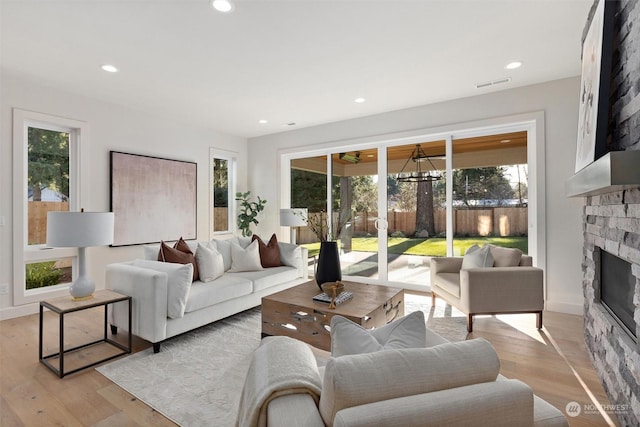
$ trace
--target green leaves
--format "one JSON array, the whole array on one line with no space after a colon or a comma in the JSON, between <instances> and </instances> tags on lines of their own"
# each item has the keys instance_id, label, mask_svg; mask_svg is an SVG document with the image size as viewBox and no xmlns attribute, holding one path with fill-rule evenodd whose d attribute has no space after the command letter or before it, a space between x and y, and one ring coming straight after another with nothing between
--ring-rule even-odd
<instances>
[{"instance_id":1,"label":"green leaves","mask_svg":"<svg viewBox=\"0 0 640 427\"><path fill-rule=\"evenodd\" d=\"M237 192L235 200L240 202L240 209L237 220L238 228L242 231L242 235L245 237L251 236L253 234L250 228L252 224L258 225L259 221L256 219L259 213L264 210L267 200L261 199L258 195L257 202L253 202L249 201L250 191L244 192L246 193Z\"/></svg>"}]
</instances>

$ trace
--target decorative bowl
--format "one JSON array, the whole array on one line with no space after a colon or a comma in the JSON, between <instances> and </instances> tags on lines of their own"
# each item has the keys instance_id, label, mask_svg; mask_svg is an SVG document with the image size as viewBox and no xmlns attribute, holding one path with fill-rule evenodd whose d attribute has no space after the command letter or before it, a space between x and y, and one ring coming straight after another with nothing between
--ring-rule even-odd
<instances>
[{"instance_id":1,"label":"decorative bowl","mask_svg":"<svg viewBox=\"0 0 640 427\"><path fill-rule=\"evenodd\" d=\"M345 287L343 283L339 281L335 282L328 282L321 285L322 291L332 298L331 302L329 306L330 310L335 308L335 299L344 291Z\"/></svg>"}]
</instances>

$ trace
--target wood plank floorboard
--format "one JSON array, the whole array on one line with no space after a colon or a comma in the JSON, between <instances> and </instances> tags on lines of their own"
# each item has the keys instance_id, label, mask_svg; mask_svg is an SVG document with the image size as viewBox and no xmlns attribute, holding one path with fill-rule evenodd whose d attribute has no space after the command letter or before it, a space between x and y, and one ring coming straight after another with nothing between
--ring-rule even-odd
<instances>
[{"instance_id":1,"label":"wood plank floorboard","mask_svg":"<svg viewBox=\"0 0 640 427\"><path fill-rule=\"evenodd\" d=\"M0 427L27 426L175 426L175 424L91 368L79 372L60 379L38 361L38 314L0 322ZM581 317L551 312L545 313L543 331L535 330L535 315L479 316L474 323L474 331L468 338L485 338L495 347L501 362L501 373L508 378L516 378L531 386L536 394L563 411L568 402L600 405L610 403L596 375L584 345ZM65 342L75 345L101 337L103 316L99 310L86 310L66 317ZM618 425L615 416L597 413L568 418L571 427ZM52 313L45 313L45 354L58 351L57 316ZM105 350L97 346L77 358L79 362L93 357L100 358ZM133 351L137 352L150 347L150 343L133 337ZM124 341L127 336L118 333L118 339Z\"/></svg>"}]
</instances>

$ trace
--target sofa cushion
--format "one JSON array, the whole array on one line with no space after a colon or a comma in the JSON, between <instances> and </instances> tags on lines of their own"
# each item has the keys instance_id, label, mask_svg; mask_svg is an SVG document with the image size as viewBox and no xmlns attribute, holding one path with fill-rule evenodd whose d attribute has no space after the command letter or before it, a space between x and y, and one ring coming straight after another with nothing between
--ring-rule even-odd
<instances>
[{"instance_id":1,"label":"sofa cushion","mask_svg":"<svg viewBox=\"0 0 640 427\"><path fill-rule=\"evenodd\" d=\"M285 266L281 266L257 271L239 272L228 272L224 275L229 275L246 279L253 282L253 292L257 292L286 282L295 280L298 276L298 271L294 268Z\"/></svg>"},{"instance_id":2,"label":"sofa cushion","mask_svg":"<svg viewBox=\"0 0 640 427\"><path fill-rule=\"evenodd\" d=\"M489 342L481 338L468 341L444 344L422 349L397 349L333 358L328 361L324 373L323 387L319 407L321 415L327 425L332 425L336 413L342 409L379 401L492 381L496 380L500 367L498 356Z\"/></svg>"},{"instance_id":3,"label":"sofa cushion","mask_svg":"<svg viewBox=\"0 0 640 427\"><path fill-rule=\"evenodd\" d=\"M206 283L200 281L194 282L191 286L191 291L186 304L185 312L190 312L207 307L235 298L247 295L252 293L252 282L246 279L229 274L226 274L213 281Z\"/></svg>"},{"instance_id":4,"label":"sofa cushion","mask_svg":"<svg viewBox=\"0 0 640 427\"><path fill-rule=\"evenodd\" d=\"M134 266L151 269L162 272L167 273L168 277L167 286L167 316L171 318L180 318L184 316L185 310L191 287L193 272L193 265L190 263L185 264L171 263L149 260L142 260L138 259L133 261Z\"/></svg>"},{"instance_id":5,"label":"sofa cushion","mask_svg":"<svg viewBox=\"0 0 640 427\"><path fill-rule=\"evenodd\" d=\"M516 248L506 248L493 245L488 245L494 260L494 267L512 267L519 266L521 259L522 255L522 251Z\"/></svg>"},{"instance_id":6,"label":"sofa cushion","mask_svg":"<svg viewBox=\"0 0 640 427\"><path fill-rule=\"evenodd\" d=\"M186 243L181 238L174 246L173 248L168 245L164 242L161 242L160 249L157 260L162 262L186 264L190 262L193 266L193 281L198 280L199 278L195 257Z\"/></svg>"},{"instance_id":7,"label":"sofa cushion","mask_svg":"<svg viewBox=\"0 0 640 427\"><path fill-rule=\"evenodd\" d=\"M298 267L300 263L299 262L302 256L302 248L299 246L294 244L283 242L278 242L281 264L287 266L294 267Z\"/></svg>"},{"instance_id":8,"label":"sofa cushion","mask_svg":"<svg viewBox=\"0 0 640 427\"><path fill-rule=\"evenodd\" d=\"M460 273L438 273L435 277L436 281L436 285L449 293L454 296L458 298L460 297Z\"/></svg>"},{"instance_id":9,"label":"sofa cushion","mask_svg":"<svg viewBox=\"0 0 640 427\"><path fill-rule=\"evenodd\" d=\"M424 314L422 311L416 311L379 328L368 330L350 320L338 315L333 316L331 320L331 357L338 357L353 354L359 354L373 352L388 349L411 348L424 348L426 343L426 330Z\"/></svg>"},{"instance_id":10,"label":"sofa cushion","mask_svg":"<svg viewBox=\"0 0 640 427\"><path fill-rule=\"evenodd\" d=\"M210 242L198 243L198 248L195 255L196 261L198 265L199 275L200 281L205 282L213 281L224 274L224 263L222 255L218 252L213 243Z\"/></svg>"},{"instance_id":11,"label":"sofa cushion","mask_svg":"<svg viewBox=\"0 0 640 427\"><path fill-rule=\"evenodd\" d=\"M280 258L280 253L277 238L274 232L266 245L260 237L254 234L252 237L252 241L255 240L258 242L260 261L263 268L277 267L282 265Z\"/></svg>"},{"instance_id":12,"label":"sofa cushion","mask_svg":"<svg viewBox=\"0 0 640 427\"><path fill-rule=\"evenodd\" d=\"M463 260L461 269L480 268L493 267L494 261L490 248L487 244L481 248L476 243L465 252Z\"/></svg>"},{"instance_id":13,"label":"sofa cushion","mask_svg":"<svg viewBox=\"0 0 640 427\"><path fill-rule=\"evenodd\" d=\"M244 249L238 243L232 242L231 245L231 255L232 263L231 268L227 271L232 272L254 271L263 270L260 260L258 241L254 241Z\"/></svg>"}]
</instances>

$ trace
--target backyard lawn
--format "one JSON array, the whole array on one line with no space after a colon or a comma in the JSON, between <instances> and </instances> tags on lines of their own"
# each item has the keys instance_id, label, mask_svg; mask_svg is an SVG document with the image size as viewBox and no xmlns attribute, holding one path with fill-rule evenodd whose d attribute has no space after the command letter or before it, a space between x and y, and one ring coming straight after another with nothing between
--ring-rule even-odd
<instances>
[{"instance_id":1,"label":"backyard lawn","mask_svg":"<svg viewBox=\"0 0 640 427\"><path fill-rule=\"evenodd\" d=\"M395 254L417 255L428 256L446 256L446 238L431 238L427 239L415 238L402 238L390 237L388 240L388 254ZM472 244L477 244L481 246L485 244L493 244L497 246L517 248L527 255L528 249L528 237L466 237L454 238L454 253L462 255ZM377 252L378 248L378 239L370 237L358 237L352 239L352 247L353 251L366 252ZM309 249L309 256L313 256L319 254L320 242L302 245Z\"/></svg>"}]
</instances>

